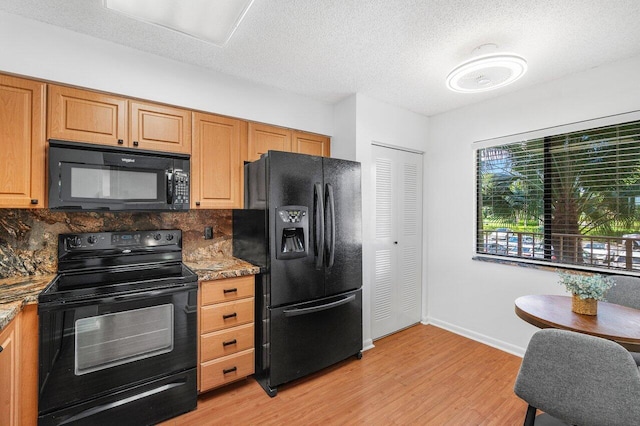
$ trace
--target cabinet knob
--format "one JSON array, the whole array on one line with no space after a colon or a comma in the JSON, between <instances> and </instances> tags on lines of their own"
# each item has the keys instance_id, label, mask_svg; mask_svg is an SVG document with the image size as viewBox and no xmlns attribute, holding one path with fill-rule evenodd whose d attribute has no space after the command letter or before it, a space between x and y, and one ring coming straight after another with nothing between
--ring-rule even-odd
<instances>
[{"instance_id":1,"label":"cabinet knob","mask_svg":"<svg viewBox=\"0 0 640 426\"><path fill-rule=\"evenodd\" d=\"M200 201L196 201L195 204L196 206L200 206Z\"/></svg>"},{"instance_id":2,"label":"cabinet knob","mask_svg":"<svg viewBox=\"0 0 640 426\"><path fill-rule=\"evenodd\" d=\"M32 205L37 205L39 201L37 200L39 199L31 199L30 202Z\"/></svg>"},{"instance_id":3,"label":"cabinet knob","mask_svg":"<svg viewBox=\"0 0 640 426\"><path fill-rule=\"evenodd\" d=\"M139 147L139 142L138 141L134 141L133 144L133 146L137 147L138 145Z\"/></svg>"},{"instance_id":4,"label":"cabinet knob","mask_svg":"<svg viewBox=\"0 0 640 426\"><path fill-rule=\"evenodd\" d=\"M124 140L122 139L118 139L117 142L119 145L123 145L124 144Z\"/></svg>"}]
</instances>

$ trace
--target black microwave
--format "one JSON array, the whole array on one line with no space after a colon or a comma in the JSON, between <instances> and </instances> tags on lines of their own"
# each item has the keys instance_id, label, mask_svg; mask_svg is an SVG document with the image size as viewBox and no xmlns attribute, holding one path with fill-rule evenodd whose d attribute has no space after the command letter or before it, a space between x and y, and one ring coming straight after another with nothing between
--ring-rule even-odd
<instances>
[{"instance_id":1,"label":"black microwave","mask_svg":"<svg viewBox=\"0 0 640 426\"><path fill-rule=\"evenodd\" d=\"M168 153L55 140L49 140L48 170L49 186L48 207L55 210L96 211L121 211L125 210L148 211L185 211L189 209L190 189L190 156L186 154Z\"/></svg>"}]
</instances>

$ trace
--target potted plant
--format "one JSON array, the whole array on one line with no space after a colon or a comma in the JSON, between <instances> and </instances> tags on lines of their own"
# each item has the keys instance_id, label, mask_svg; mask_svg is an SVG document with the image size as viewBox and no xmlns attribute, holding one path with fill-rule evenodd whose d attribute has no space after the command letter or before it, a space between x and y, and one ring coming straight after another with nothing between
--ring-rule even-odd
<instances>
[{"instance_id":1,"label":"potted plant","mask_svg":"<svg viewBox=\"0 0 640 426\"><path fill-rule=\"evenodd\" d=\"M593 315L597 315L597 301L606 301L604 297L605 294L616 282L610 277L597 274L577 273L559 272L560 279L559 283L563 285L572 295L572 311L580 314Z\"/></svg>"}]
</instances>

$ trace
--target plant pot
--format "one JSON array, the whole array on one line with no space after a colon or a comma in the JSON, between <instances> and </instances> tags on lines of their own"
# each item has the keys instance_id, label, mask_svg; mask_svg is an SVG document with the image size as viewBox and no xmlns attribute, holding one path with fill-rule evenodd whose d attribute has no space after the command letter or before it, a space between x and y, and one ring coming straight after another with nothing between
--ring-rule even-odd
<instances>
[{"instance_id":1,"label":"plant pot","mask_svg":"<svg viewBox=\"0 0 640 426\"><path fill-rule=\"evenodd\" d=\"M578 296L574 294L572 297L572 311L579 314L588 315L597 315L597 300L592 298L582 299Z\"/></svg>"}]
</instances>

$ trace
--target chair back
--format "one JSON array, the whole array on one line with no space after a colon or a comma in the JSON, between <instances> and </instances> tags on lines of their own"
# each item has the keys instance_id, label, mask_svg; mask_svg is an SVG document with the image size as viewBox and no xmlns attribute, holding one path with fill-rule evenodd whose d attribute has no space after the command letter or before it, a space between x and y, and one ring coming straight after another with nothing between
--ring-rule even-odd
<instances>
[{"instance_id":1,"label":"chair back","mask_svg":"<svg viewBox=\"0 0 640 426\"><path fill-rule=\"evenodd\" d=\"M615 342L592 336L568 331L552 329L544 329L535 333L528 346L514 387L515 393L529 404L569 424L584 426L621 425L619 426L640 425L640 372L629 352Z\"/></svg>"},{"instance_id":2,"label":"chair back","mask_svg":"<svg viewBox=\"0 0 640 426\"><path fill-rule=\"evenodd\" d=\"M606 292L605 297L606 301L640 310L640 278L620 275L612 276L616 283L613 287Z\"/></svg>"}]
</instances>

